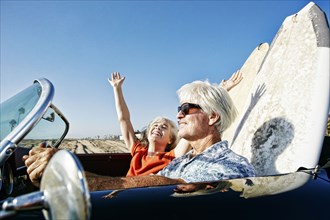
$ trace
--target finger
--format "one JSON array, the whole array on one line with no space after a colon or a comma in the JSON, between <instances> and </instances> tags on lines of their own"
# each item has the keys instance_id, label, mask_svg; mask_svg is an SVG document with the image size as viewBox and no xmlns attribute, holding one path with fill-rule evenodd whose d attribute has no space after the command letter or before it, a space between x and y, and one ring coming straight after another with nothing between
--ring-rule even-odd
<instances>
[{"instance_id":1,"label":"finger","mask_svg":"<svg viewBox=\"0 0 330 220\"><path fill-rule=\"evenodd\" d=\"M34 169L35 165L34 164L38 158L36 157L38 156L29 156L25 161L26 168L27 166L29 170Z\"/></svg>"},{"instance_id":2,"label":"finger","mask_svg":"<svg viewBox=\"0 0 330 220\"><path fill-rule=\"evenodd\" d=\"M24 155L22 158L22 160L25 164L25 161L30 157L28 155Z\"/></svg>"},{"instance_id":3,"label":"finger","mask_svg":"<svg viewBox=\"0 0 330 220\"><path fill-rule=\"evenodd\" d=\"M119 72L114 72L114 78L115 80L119 78L118 77Z\"/></svg>"},{"instance_id":4,"label":"finger","mask_svg":"<svg viewBox=\"0 0 330 220\"><path fill-rule=\"evenodd\" d=\"M37 147L33 148L29 151L29 157L30 157L36 154L37 148Z\"/></svg>"},{"instance_id":5,"label":"finger","mask_svg":"<svg viewBox=\"0 0 330 220\"><path fill-rule=\"evenodd\" d=\"M234 75L236 76L233 76L232 82L236 85L243 79L242 74L242 73L239 69L237 72L236 71Z\"/></svg>"},{"instance_id":6,"label":"finger","mask_svg":"<svg viewBox=\"0 0 330 220\"><path fill-rule=\"evenodd\" d=\"M241 70L237 70L233 75L233 81L237 80L238 77L239 79L240 71Z\"/></svg>"},{"instance_id":7,"label":"finger","mask_svg":"<svg viewBox=\"0 0 330 220\"><path fill-rule=\"evenodd\" d=\"M239 81L240 83L243 78L243 76L241 72L240 72L236 80L236 85L237 83L238 85Z\"/></svg>"},{"instance_id":8,"label":"finger","mask_svg":"<svg viewBox=\"0 0 330 220\"><path fill-rule=\"evenodd\" d=\"M43 152L48 148L40 147L36 147L32 148L29 152L29 156L31 156L41 153L39 152Z\"/></svg>"},{"instance_id":9,"label":"finger","mask_svg":"<svg viewBox=\"0 0 330 220\"><path fill-rule=\"evenodd\" d=\"M238 70L237 77L238 78L240 78L238 79L242 78L243 74L240 70Z\"/></svg>"},{"instance_id":10,"label":"finger","mask_svg":"<svg viewBox=\"0 0 330 220\"><path fill-rule=\"evenodd\" d=\"M53 148L49 148L45 149L41 152L37 154L33 155L31 155L25 160L25 164L28 168L29 171L33 170L37 167L41 165L47 165L51 158L58 150L59 149Z\"/></svg>"},{"instance_id":11,"label":"finger","mask_svg":"<svg viewBox=\"0 0 330 220\"><path fill-rule=\"evenodd\" d=\"M236 71L231 75L232 76L228 79L234 81L235 76L236 78L237 71Z\"/></svg>"},{"instance_id":12,"label":"finger","mask_svg":"<svg viewBox=\"0 0 330 220\"><path fill-rule=\"evenodd\" d=\"M48 162L46 161L45 161L38 160L33 162L28 166L27 167L27 172L29 175L38 172L38 173L43 172L43 169L47 166ZM30 160L29 162L31 162Z\"/></svg>"},{"instance_id":13,"label":"finger","mask_svg":"<svg viewBox=\"0 0 330 220\"><path fill-rule=\"evenodd\" d=\"M40 165L40 166L29 172L28 171L30 179L33 182L39 182L40 178L41 179L43 172L44 171L46 166L44 165Z\"/></svg>"},{"instance_id":14,"label":"finger","mask_svg":"<svg viewBox=\"0 0 330 220\"><path fill-rule=\"evenodd\" d=\"M48 144L45 140L43 143L42 141L39 145L39 148L46 148Z\"/></svg>"},{"instance_id":15,"label":"finger","mask_svg":"<svg viewBox=\"0 0 330 220\"><path fill-rule=\"evenodd\" d=\"M25 165L28 167L35 162L43 161L48 159L49 157L49 153L47 152L50 152L54 149L52 148L42 148L40 149L34 149L30 150L29 156L28 157L25 161Z\"/></svg>"}]
</instances>

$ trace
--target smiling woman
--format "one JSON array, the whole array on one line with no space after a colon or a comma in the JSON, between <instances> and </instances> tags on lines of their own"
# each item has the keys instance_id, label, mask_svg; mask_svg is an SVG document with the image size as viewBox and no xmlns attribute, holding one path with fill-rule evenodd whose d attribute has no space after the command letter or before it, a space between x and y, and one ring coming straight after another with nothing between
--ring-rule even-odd
<instances>
[{"instance_id":1,"label":"smiling woman","mask_svg":"<svg viewBox=\"0 0 330 220\"><path fill-rule=\"evenodd\" d=\"M175 123L168 119L163 117L157 117L149 124L141 140L138 140L135 134L133 126L130 119L130 113L123 95L122 89L122 85L126 77L121 77L120 73L116 72L112 74L112 78L108 80L113 88L118 119L120 125L123 138L126 145L130 150L132 158L127 176L155 174L171 162L174 158L183 154L188 150L189 145L181 142L180 147L175 148L178 142L177 131Z\"/></svg>"},{"instance_id":2,"label":"smiling woman","mask_svg":"<svg viewBox=\"0 0 330 220\"><path fill-rule=\"evenodd\" d=\"M127 176L143 175L147 175L151 173L155 174L164 167L172 161L175 157L175 148L178 141L177 134L177 128L173 122L165 118L161 117L158 117L149 124L147 128L142 134L143 134L140 140L136 140L131 149L132 158ZM160 148L160 146L165 146L165 148Z\"/></svg>"}]
</instances>

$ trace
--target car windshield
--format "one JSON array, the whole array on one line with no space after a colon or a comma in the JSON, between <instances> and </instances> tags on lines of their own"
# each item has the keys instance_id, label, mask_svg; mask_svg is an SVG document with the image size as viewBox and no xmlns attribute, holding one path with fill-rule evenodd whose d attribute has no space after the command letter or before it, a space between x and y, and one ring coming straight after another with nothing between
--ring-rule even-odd
<instances>
[{"instance_id":1,"label":"car windshield","mask_svg":"<svg viewBox=\"0 0 330 220\"><path fill-rule=\"evenodd\" d=\"M57 144L59 144L59 139L61 142L64 132L66 135L66 124L63 118L62 118L57 114L55 113L54 106L51 106L47 111L40 121L38 123L27 135L19 144L19 146L24 147L30 147L37 146L40 144L39 143L47 141L50 146L57 147Z\"/></svg>"},{"instance_id":2,"label":"car windshield","mask_svg":"<svg viewBox=\"0 0 330 220\"><path fill-rule=\"evenodd\" d=\"M36 83L29 87L19 93L13 97L1 103L0 108L0 126L1 130L0 137L1 141L28 115L35 106L38 101L39 100L42 88L41 88L40 84Z\"/></svg>"},{"instance_id":3,"label":"car windshield","mask_svg":"<svg viewBox=\"0 0 330 220\"><path fill-rule=\"evenodd\" d=\"M0 108L0 122L1 134L0 132L1 143L4 144L8 141L13 143L21 147L25 147L29 148L40 144L38 143L47 141L50 146L58 147L58 146L65 136L68 130L68 122L62 113L51 103L54 93L54 86L46 79L39 79L34 81L34 83L11 98L1 103Z\"/></svg>"}]
</instances>

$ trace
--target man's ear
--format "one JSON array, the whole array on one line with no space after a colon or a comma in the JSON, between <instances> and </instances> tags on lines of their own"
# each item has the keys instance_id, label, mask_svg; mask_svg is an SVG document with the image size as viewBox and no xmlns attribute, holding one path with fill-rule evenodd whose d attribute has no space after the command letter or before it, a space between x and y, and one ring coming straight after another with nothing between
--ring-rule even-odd
<instances>
[{"instance_id":1,"label":"man's ear","mask_svg":"<svg viewBox=\"0 0 330 220\"><path fill-rule=\"evenodd\" d=\"M210 126L213 125L220 120L220 115L214 112L213 111L209 117L209 124Z\"/></svg>"}]
</instances>

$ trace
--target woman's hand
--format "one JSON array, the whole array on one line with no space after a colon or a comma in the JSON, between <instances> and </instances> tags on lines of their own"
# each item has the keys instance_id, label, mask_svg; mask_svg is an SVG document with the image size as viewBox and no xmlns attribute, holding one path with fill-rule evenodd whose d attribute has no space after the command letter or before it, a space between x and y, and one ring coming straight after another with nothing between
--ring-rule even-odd
<instances>
[{"instance_id":1,"label":"woman's hand","mask_svg":"<svg viewBox=\"0 0 330 220\"><path fill-rule=\"evenodd\" d=\"M114 87L117 87L122 85L125 79L125 77L121 77L120 73L118 72L113 72L111 78L112 79L108 78L108 82Z\"/></svg>"},{"instance_id":2,"label":"woman's hand","mask_svg":"<svg viewBox=\"0 0 330 220\"><path fill-rule=\"evenodd\" d=\"M241 74L240 70L237 70L231 77L229 80L222 80L220 84L221 87L229 92L231 89L241 82L242 78L243 80L242 73Z\"/></svg>"}]
</instances>

